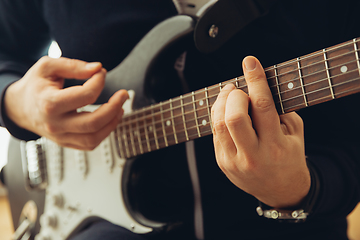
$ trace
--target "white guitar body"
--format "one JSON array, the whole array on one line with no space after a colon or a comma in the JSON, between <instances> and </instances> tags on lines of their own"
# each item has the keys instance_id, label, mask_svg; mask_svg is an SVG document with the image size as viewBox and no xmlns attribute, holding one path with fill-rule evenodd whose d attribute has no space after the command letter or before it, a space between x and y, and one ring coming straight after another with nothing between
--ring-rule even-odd
<instances>
[{"instance_id":1,"label":"white guitar body","mask_svg":"<svg viewBox=\"0 0 360 240\"><path fill-rule=\"evenodd\" d=\"M48 185L46 189L46 195L44 213L40 218L41 230L35 239L49 239L56 240L65 239L82 227L88 223L99 218L104 219L118 225L120 225L137 233L147 233L152 231L152 228L146 227L136 222L129 214L123 201L121 186L123 168L126 160L119 157L115 145L114 135L112 132L94 151L81 151L68 148L63 148L47 139L42 139L45 150L47 167ZM130 113L131 99L124 106L125 113Z\"/></svg>"}]
</instances>

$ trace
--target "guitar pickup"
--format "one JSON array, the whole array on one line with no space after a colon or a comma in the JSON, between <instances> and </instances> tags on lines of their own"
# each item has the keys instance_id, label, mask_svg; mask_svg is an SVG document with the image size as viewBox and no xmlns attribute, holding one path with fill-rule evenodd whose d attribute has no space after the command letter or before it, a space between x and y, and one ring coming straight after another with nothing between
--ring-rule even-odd
<instances>
[{"instance_id":1,"label":"guitar pickup","mask_svg":"<svg viewBox=\"0 0 360 240\"><path fill-rule=\"evenodd\" d=\"M48 184L47 177L46 161L45 146L45 138L39 138L41 139L26 142L22 141L20 145L21 149L21 156L22 160L23 170L25 181L25 187L28 191L31 190L42 190L46 188Z\"/></svg>"}]
</instances>

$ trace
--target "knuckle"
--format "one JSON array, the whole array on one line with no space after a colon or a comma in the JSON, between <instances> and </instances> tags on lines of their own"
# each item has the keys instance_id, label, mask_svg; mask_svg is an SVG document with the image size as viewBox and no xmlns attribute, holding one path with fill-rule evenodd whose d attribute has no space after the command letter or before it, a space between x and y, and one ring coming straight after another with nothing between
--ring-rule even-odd
<instances>
[{"instance_id":1,"label":"knuckle","mask_svg":"<svg viewBox=\"0 0 360 240\"><path fill-rule=\"evenodd\" d=\"M99 124L98 124L96 119L89 119L89 120L83 123L83 127L86 132L96 132L99 128Z\"/></svg>"},{"instance_id":2,"label":"knuckle","mask_svg":"<svg viewBox=\"0 0 360 240\"><path fill-rule=\"evenodd\" d=\"M45 116L49 116L55 114L57 110L57 105L55 101L48 99L44 99L42 102L41 106L41 110Z\"/></svg>"},{"instance_id":3,"label":"knuckle","mask_svg":"<svg viewBox=\"0 0 360 240\"><path fill-rule=\"evenodd\" d=\"M98 94L96 90L94 89L89 89L85 91L84 90L83 96L89 104L90 104L94 103L97 99L98 98Z\"/></svg>"},{"instance_id":4,"label":"knuckle","mask_svg":"<svg viewBox=\"0 0 360 240\"><path fill-rule=\"evenodd\" d=\"M266 81L266 77L264 76L262 72L261 73L257 72L252 72L250 73L251 74L247 73L251 76L248 78L249 82L254 83L260 82L262 81Z\"/></svg>"},{"instance_id":5,"label":"knuckle","mask_svg":"<svg viewBox=\"0 0 360 240\"><path fill-rule=\"evenodd\" d=\"M213 126L214 130L218 133L224 132L225 131L227 127L226 128L226 124L224 120L216 120L215 122L214 120Z\"/></svg>"},{"instance_id":6,"label":"knuckle","mask_svg":"<svg viewBox=\"0 0 360 240\"><path fill-rule=\"evenodd\" d=\"M51 60L51 58L47 56L44 56L42 57L38 60L37 65L40 67L38 68L46 69L48 66Z\"/></svg>"},{"instance_id":7,"label":"knuckle","mask_svg":"<svg viewBox=\"0 0 360 240\"><path fill-rule=\"evenodd\" d=\"M65 63L67 68L70 69L71 69L75 70L77 67L79 63L79 61L75 59L66 59Z\"/></svg>"},{"instance_id":8,"label":"knuckle","mask_svg":"<svg viewBox=\"0 0 360 240\"><path fill-rule=\"evenodd\" d=\"M241 113L232 113L234 114L229 114L225 116L225 122L227 126L232 127L233 127L245 124L249 119L249 116Z\"/></svg>"},{"instance_id":9,"label":"knuckle","mask_svg":"<svg viewBox=\"0 0 360 240\"><path fill-rule=\"evenodd\" d=\"M260 98L255 101L255 107L264 111L265 111L269 110L272 106L273 104L273 100L269 98L263 97Z\"/></svg>"},{"instance_id":10,"label":"knuckle","mask_svg":"<svg viewBox=\"0 0 360 240\"><path fill-rule=\"evenodd\" d=\"M59 133L60 131L59 127L58 127L55 125L49 122L45 122L47 123L44 123L44 130L48 133L52 135L55 134Z\"/></svg>"},{"instance_id":11,"label":"knuckle","mask_svg":"<svg viewBox=\"0 0 360 240\"><path fill-rule=\"evenodd\" d=\"M95 135L93 135L86 137L84 140L84 148L87 150L93 150L98 146L100 142Z\"/></svg>"}]
</instances>

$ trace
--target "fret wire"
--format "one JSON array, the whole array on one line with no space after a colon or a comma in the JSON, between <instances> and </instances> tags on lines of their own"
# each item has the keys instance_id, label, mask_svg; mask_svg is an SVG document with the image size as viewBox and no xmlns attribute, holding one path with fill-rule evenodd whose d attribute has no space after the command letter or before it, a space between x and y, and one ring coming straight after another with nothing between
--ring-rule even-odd
<instances>
[{"instance_id":1,"label":"fret wire","mask_svg":"<svg viewBox=\"0 0 360 240\"><path fill-rule=\"evenodd\" d=\"M324 81L327 81L327 77L326 79L320 79L304 85L305 87L317 83ZM344 63L340 65L335 66L331 68L328 69L331 70L332 70L337 68L345 64L349 64L354 62L355 61L350 61L345 63ZM317 74L322 72L324 71L318 71L307 75L303 75L303 77L309 77ZM285 90L281 92L282 94L299 88L301 87L295 87L297 88L289 89ZM298 80L297 79L294 79L287 81L283 83L283 84L291 82L294 80ZM341 74L337 75L335 76L338 76L343 75ZM350 70L349 72L345 72L347 73L351 72Z\"/></svg>"},{"instance_id":2,"label":"fret wire","mask_svg":"<svg viewBox=\"0 0 360 240\"><path fill-rule=\"evenodd\" d=\"M130 154L128 144L127 136L125 126L123 126L122 137L123 135L124 144L127 158L128 157L130 157Z\"/></svg>"},{"instance_id":3,"label":"fret wire","mask_svg":"<svg viewBox=\"0 0 360 240\"><path fill-rule=\"evenodd\" d=\"M132 150L133 150L134 155L137 155L136 150L135 144L134 143L134 139L132 127L132 125L130 122L129 127L130 141Z\"/></svg>"},{"instance_id":4,"label":"fret wire","mask_svg":"<svg viewBox=\"0 0 360 240\"><path fill-rule=\"evenodd\" d=\"M348 46L353 43L350 41L348 41L344 43L337 46L330 47L326 49L325 50L326 53L330 51L335 50L339 48ZM321 56L323 53L323 51L321 50L301 57L302 59L303 60L304 60L315 57ZM297 61L295 60L297 59L293 59L279 64L278 65L277 63L278 67L284 67L289 66ZM346 52L348 53L341 54L329 59L329 60L350 54L352 53L350 52ZM323 61L320 61L310 65L309 66L321 63ZM283 74L287 74L291 72L294 72L294 70L291 70L291 71L283 73ZM270 70L268 67L265 71ZM359 42L359 40L355 41L358 42Z\"/></svg>"},{"instance_id":5,"label":"fret wire","mask_svg":"<svg viewBox=\"0 0 360 240\"><path fill-rule=\"evenodd\" d=\"M210 124L211 130L213 131L212 121L210 109L211 107L209 101L208 93L208 89L209 88L205 87L205 95L207 106L208 117Z\"/></svg>"},{"instance_id":6,"label":"fret wire","mask_svg":"<svg viewBox=\"0 0 360 240\"><path fill-rule=\"evenodd\" d=\"M196 126L199 138L200 136L201 138L201 135L197 119L196 107L195 103L195 99L194 92L192 92L192 100L194 112L194 116L196 121Z\"/></svg>"},{"instance_id":7,"label":"fret wire","mask_svg":"<svg viewBox=\"0 0 360 240\"><path fill-rule=\"evenodd\" d=\"M283 102L291 100L299 97L303 97L303 95L297 95L299 96L294 96L294 97L283 100ZM312 94L319 91L326 89L327 88L324 88L320 89L306 93L306 95ZM340 83L339 83L333 86L339 86L343 84L345 84L350 82L352 81L348 81ZM188 120L190 121L185 121L184 119L184 123L179 123L182 124L186 124L186 122L189 122L195 120L193 119ZM202 118L207 115L203 115L205 116L198 116L196 120L202 119ZM207 95L205 99L208 103L208 94L205 95ZM341 75L341 74L337 75L332 76L334 77L337 77ZM208 114L210 114L209 112L209 108L207 106ZM174 123L175 126L180 125ZM200 109L202 110L206 109L204 108ZM146 130L148 128L145 128L145 132ZM156 131L158 130L157 128ZM349 71L348 73L350 73ZM323 79L322 81L324 81ZM188 114L190 114L189 112ZM211 124L211 121L210 122Z\"/></svg>"},{"instance_id":8,"label":"fret wire","mask_svg":"<svg viewBox=\"0 0 360 240\"><path fill-rule=\"evenodd\" d=\"M324 60L326 62L324 62L326 70L327 77L330 90L332 98L335 99L335 96L333 90L332 83L330 78L330 74L327 60L327 56L324 48L323 52Z\"/></svg>"},{"instance_id":9,"label":"fret wire","mask_svg":"<svg viewBox=\"0 0 360 240\"><path fill-rule=\"evenodd\" d=\"M181 109L183 121L185 134L187 142L189 139L188 132L187 130L185 117L184 112L183 100L183 96L181 94L180 98L181 102Z\"/></svg>"},{"instance_id":10,"label":"fret wire","mask_svg":"<svg viewBox=\"0 0 360 240\"><path fill-rule=\"evenodd\" d=\"M312 76L316 74L323 72L321 71L317 71L310 74L304 75L302 75L303 78L306 77ZM288 83L297 79L293 79L282 83L280 83L280 85ZM136 111L135 110L136 113L141 112L145 110L147 110L147 108L143 108L143 109ZM329 68L329 70L334 69L340 66L341 65L339 65ZM207 91L214 88L214 86L212 86L207 88ZM281 93L281 94L288 91L292 91L290 90L285 90L279 93ZM238 88L246 87L248 85L241 85L243 86L239 86ZM356 61L350 61L343 64L348 64ZM242 79L245 77L241 76L243 77L238 77L234 79ZM279 76L283 76L285 74L279 74L276 76L275 77ZM270 85L270 87L278 87L275 85ZM206 90L199 90L199 93L203 93L201 92ZM189 104L185 104L182 106L186 106L192 103L187 103ZM211 97L218 96L216 95L212 95L214 96L209 96L209 98ZM305 84L304 86L308 86L310 84ZM269 79L273 78L271 77L267 78ZM171 100L176 100L176 98L175 98ZM303 69L304 69L304 67L300 68ZM295 70L298 71L298 69ZM128 115L131 116L131 114ZM125 118L127 117L126 115ZM322 60L321 62L323 62ZM309 83L311 84L313 83Z\"/></svg>"},{"instance_id":11,"label":"fret wire","mask_svg":"<svg viewBox=\"0 0 360 240\"><path fill-rule=\"evenodd\" d=\"M190 137L197 136L198 138L198 134L197 133L194 135L189 135L189 139L190 141ZM192 126L194 127L190 127L187 129L191 130L196 128L196 126ZM204 134L208 132L210 132L208 131L203 131L202 133ZM152 138L148 140L150 140L151 141L156 139L154 138ZM168 136L172 134L170 134L165 135ZM210 127L210 131L211 132L212 132L211 129ZM186 139L187 141L189 140L187 139Z\"/></svg>"},{"instance_id":12,"label":"fret wire","mask_svg":"<svg viewBox=\"0 0 360 240\"><path fill-rule=\"evenodd\" d=\"M217 96L216 94L211 96L208 95L208 91L206 87L206 97L203 99L201 100L207 100L207 105L209 106L205 107L199 108L199 110L204 110L206 107L208 111L209 113L211 107L209 102L209 98ZM320 80L313 82L309 84L303 85L306 86L307 86L318 83L322 81L326 81L328 79L320 79ZM175 116L173 114L172 118L175 118L180 116L186 114L186 113L182 111L182 114ZM163 121L166 121L172 119L170 118L164 118ZM336 77L341 75L343 74L338 74L340 75L335 75L332 77ZM280 93L284 93L288 91L289 90L286 90L282 92ZM155 121L154 124L161 122L159 121ZM299 87L293 89L293 90L301 88L301 86ZM287 100L282 99L283 101L283 102L290 99L286 99ZM350 73L353 71L350 71L346 73ZM183 106L186 106L186 104L183 104ZM211 116L210 112L209 115ZM295 97L300 97L298 96L297 96ZM301 94L300 96L302 96ZM291 99L293 98L289 98ZM189 112L188 114L190 114Z\"/></svg>"},{"instance_id":13,"label":"fret wire","mask_svg":"<svg viewBox=\"0 0 360 240\"><path fill-rule=\"evenodd\" d=\"M177 145L178 141L177 134L176 132L174 118L173 112L172 99L168 100L170 101L170 110L172 125L174 136L175 142Z\"/></svg>"},{"instance_id":14,"label":"fret wire","mask_svg":"<svg viewBox=\"0 0 360 240\"><path fill-rule=\"evenodd\" d=\"M354 78L356 79L352 79L348 81L344 81L340 83L333 85L335 87L340 86L344 84L350 83L354 81L359 80L359 78ZM311 94L327 89L327 87L323 87L325 88L317 89L315 90L307 93L307 95ZM293 97L292 97L285 100L283 100L283 102L295 99L299 97L302 97L302 95L298 95ZM339 76L338 74L337 76ZM335 75L334 77L336 77Z\"/></svg>"},{"instance_id":15,"label":"fret wire","mask_svg":"<svg viewBox=\"0 0 360 240\"><path fill-rule=\"evenodd\" d=\"M338 95L343 94L348 92L353 91L357 89L360 89L360 87L357 88L353 89L352 89L338 93L336 94ZM345 82L348 83L354 81L359 80L359 78L354 78L356 79L352 79L348 81ZM324 97L322 97L312 101L309 101L310 103L315 101L319 101L318 100L326 98L326 96ZM339 86L343 84L344 83L340 83L335 85L333 86ZM205 134L209 132L213 132L211 131L204 131L203 134ZM297 104L299 105L295 105L292 107L296 106L294 107L298 106L302 106L302 104ZM193 127L188 128L188 129L192 130L191 129L195 128L195 126ZM203 117L203 116L199 117L197 118L200 119ZM190 135L192 136L188 136L191 137L196 136L194 135ZM289 109L291 108L285 108L285 110ZM311 92L312 93L315 91ZM325 87L324 89L326 89ZM299 96L301 96L300 94ZM188 140L187 138L186 140Z\"/></svg>"},{"instance_id":16,"label":"fret wire","mask_svg":"<svg viewBox=\"0 0 360 240\"><path fill-rule=\"evenodd\" d=\"M217 94L210 96L208 94L208 88L206 88L206 95L207 95L205 99L202 100L206 100L209 106L210 107L211 107L209 103L209 98L218 96L217 95ZM305 86L309 86L313 84L319 83L323 81L327 81L327 77L326 79L322 79L303 85ZM290 90L286 90L279 92L282 94L289 91L295 90L301 88L301 86ZM190 104L182 104L182 107L188 105L193 103L188 103ZM332 77L330 78L336 77L341 75L343 74L339 74ZM331 69L341 66L339 65L332 68L328 68ZM171 119L169 118L165 119L163 120L165 121ZM355 70L351 70L353 71L349 71L346 73L350 73ZM205 108L199 108L199 110L203 110ZM177 115L179 116L173 116L173 118L174 118L182 115ZM155 123L159 123L158 120L157 122L153 122ZM185 114L183 110L182 112L184 114ZM295 80L297 79L294 79L291 81ZM282 99L283 101L284 103L284 99ZM308 76L307 74L306 76ZM287 98L286 100L288 100Z\"/></svg>"},{"instance_id":17,"label":"fret wire","mask_svg":"<svg viewBox=\"0 0 360 240\"><path fill-rule=\"evenodd\" d=\"M147 129L148 128L147 126L145 117L144 117L143 121L144 121L144 129L146 141L146 145L147 145L148 152L151 152L151 148L150 144L149 137ZM144 116L145 116L145 114L144 112L143 115Z\"/></svg>"},{"instance_id":18,"label":"fret wire","mask_svg":"<svg viewBox=\"0 0 360 240\"><path fill-rule=\"evenodd\" d=\"M338 55L332 58L326 59L326 53L337 48L330 48L322 51L325 57L324 61L326 65L326 69L329 83L331 84L331 80L330 79L332 78L329 73L329 67L327 61L331 59L335 59L352 53L352 52L344 54ZM358 42L355 38L353 41L355 51L354 51L359 72L360 74L360 70L359 55L358 50L356 44ZM127 145L128 141L126 131L123 126L123 129L125 133L124 138L125 142L124 142L126 149L126 154L129 155L129 150ZM205 100L206 99L208 107L207 109L209 115L209 100L208 89L210 88L205 88L206 96ZM119 135L118 133L117 137L120 144L120 154L124 155L122 154L123 151L121 142L122 142L120 133ZM358 78L354 79L356 80L353 79L349 81L344 82L333 85L333 86L337 86L353 81L358 80ZM335 95L342 94L353 91L356 89L359 89L359 86L358 88L352 89L338 93ZM183 96L181 96L181 98L182 106L181 104L182 112L184 113L184 109ZM301 76L301 74L300 69L304 69L300 66L298 66L299 75L300 79L305 76ZM338 48L346 46L347 45L339 45ZM275 77L278 78L279 74L275 73ZM331 87L332 94L333 98L335 96ZM132 130L129 136L133 138L132 134ZM238 88L239 86L237 82L236 81L235 83ZM186 122L184 121L185 130L186 128ZM312 65L319 64L319 62L314 63L316 64L310 64ZM222 83L220 83L220 90L222 87ZM310 94L315 92L317 91L313 91L309 93L307 94ZM317 99L309 102L317 101L320 99ZM312 55L311 56L311 57L316 56L316 54ZM277 86L278 88L279 84L277 81ZM187 133L187 138L188 140L189 136ZM219 94L216 94L212 96L216 96ZM130 129L132 129L132 127L130 124ZM287 64L283 64L284 67ZM309 67L311 65L309 65L305 67ZM346 73L349 73L353 71L353 70L349 72ZM117 130L120 131L119 127ZM309 84L314 84L313 82ZM322 97L321 99L327 97ZM154 117L153 119L153 124L154 122ZM137 154L135 149L135 154ZM286 73L282 73L283 75ZM271 76L269 79L272 78ZM303 86L301 87L304 87L304 83ZM238 79L237 77L236 80ZM211 86L210 89L212 88ZM183 116L184 119L184 114Z\"/></svg>"},{"instance_id":19,"label":"fret wire","mask_svg":"<svg viewBox=\"0 0 360 240\"><path fill-rule=\"evenodd\" d=\"M198 116L197 119L193 118L195 119L190 119L185 122L188 123L194 121L198 121L207 117L207 115L201 115L203 116ZM176 124L175 122L175 126L178 126L183 124L183 122ZM159 131L160 128L157 128L154 130ZM192 129L192 127L187 127L187 129ZM166 136L168 136L172 134L167 134L166 132ZM195 125L194 129L196 127ZM141 130L141 127L140 128Z\"/></svg>"},{"instance_id":20,"label":"fret wire","mask_svg":"<svg viewBox=\"0 0 360 240\"><path fill-rule=\"evenodd\" d=\"M323 59L322 61L318 61L314 63L307 65L306 66L301 68L301 70L314 66L318 64L324 63L325 62ZM332 60L337 59L340 57L347 56L345 55L350 55L354 52L346 52L348 53L341 54L331 58L328 58L328 60ZM299 70L297 70L296 68L296 70L292 70L282 73L278 75L279 77L282 76L288 75L289 73L293 73ZM265 69L265 72L267 72L271 70L270 68ZM269 80L275 77L272 76L268 78ZM322 70L318 71L312 74L321 72ZM305 75L302 77L306 77L309 75ZM351 61L349 63L353 62L355 61ZM301 59L303 60L303 56ZM358 49L357 52L359 51ZM274 86L269 86L272 87ZM322 53L323 55L323 52Z\"/></svg>"},{"instance_id":21,"label":"fret wire","mask_svg":"<svg viewBox=\"0 0 360 240\"><path fill-rule=\"evenodd\" d=\"M165 146L168 146L168 142L167 140L165 128L164 124L163 111L162 104L163 104L161 101L160 106L160 110L161 122L163 134L164 136Z\"/></svg>"},{"instance_id":22,"label":"fret wire","mask_svg":"<svg viewBox=\"0 0 360 240\"><path fill-rule=\"evenodd\" d=\"M339 93L338 93L334 95L338 95L346 93L357 90L360 90L360 85L359 87L350 89L345 91L343 91ZM318 98L315 100L310 101L310 103L313 102L324 99L328 98L326 97L328 96L323 96L325 97ZM295 107L302 106L302 104L296 104L298 105L294 105L288 108L284 108L286 109L290 109ZM357 78L353 79L349 81L347 81L347 83L355 81L360 80L360 78Z\"/></svg>"},{"instance_id":23,"label":"fret wire","mask_svg":"<svg viewBox=\"0 0 360 240\"><path fill-rule=\"evenodd\" d=\"M279 80L277 74L277 68L275 64L274 66L274 73L276 77L275 80L276 78L276 82L278 94L280 102L281 109L282 113L285 113L284 110L282 99L280 92Z\"/></svg>"},{"instance_id":24,"label":"fret wire","mask_svg":"<svg viewBox=\"0 0 360 240\"><path fill-rule=\"evenodd\" d=\"M285 73L279 74L278 75L273 77L269 77L268 79L273 79L271 78L282 76L295 71L298 71L298 69L297 69L293 71L289 71ZM323 72L321 71L317 71L310 74L304 75L301 77L307 77ZM148 108L149 107L145 107L145 108L135 111L136 113L139 112L146 111ZM279 84L282 85L288 83L294 80L293 78L292 80L290 80ZM217 86L211 86L206 89L210 90L213 89ZM341 65L338 65L328 69L330 70L335 68ZM244 79L244 76L243 76L233 79ZM248 86L246 85L242 85L237 88L240 88ZM200 89L198 92L201 93L205 90ZM346 64L351 63L356 61L350 61L348 62L344 64ZM276 87L276 85L271 85L268 87ZM319 61L321 62L317 62L316 65L322 62L324 61ZM173 100L176 100L178 98L173 98ZM330 58L327 60L333 59L335 58ZM307 65L305 68L306 68L310 65ZM301 69L305 69L302 66ZM316 64L311 64L311 65L315 65ZM186 106L187 104L183 105ZM306 85L305 85L303 86L308 86ZM212 96L211 96L209 97L214 97ZM129 116L131 115L130 113ZM349 54L348 52L347 54ZM286 89L285 91L287 91ZM281 93L283 93L282 91Z\"/></svg>"},{"instance_id":25,"label":"fret wire","mask_svg":"<svg viewBox=\"0 0 360 240\"><path fill-rule=\"evenodd\" d=\"M136 115L136 133L139 145L140 153L142 154L144 153L141 139L139 138L141 137L140 134L140 130L139 125L138 116L136 113L135 117Z\"/></svg>"},{"instance_id":26,"label":"fret wire","mask_svg":"<svg viewBox=\"0 0 360 240\"><path fill-rule=\"evenodd\" d=\"M313 75L319 72L320 71L313 73L312 74L304 75L303 76L303 77L307 77L308 76ZM211 89L216 86L212 86L206 89ZM237 79L242 79L243 77L244 76L236 78ZM278 75L276 76L281 76L285 74L283 73L283 74ZM246 87L246 85L242 86L240 87ZM348 54L350 53L346 53L346 55ZM331 59L335 59L333 58L335 57L331 58ZM222 85L221 83L218 85ZM286 83L282 83L280 84L284 84ZM203 91L199 91L200 93ZM307 67L310 66L309 64ZM332 69L335 68L334 66ZM270 79L273 77L268 78ZM322 62L321 60L320 62ZM317 62L316 64L318 64ZM313 63L312 65L314 65ZM301 69L303 69L302 67ZM331 69L330 67L329 69ZM290 70L289 72L291 72ZM271 85L270 87L272 87ZM176 99L175 97L174 99ZM145 107L144 109L146 109Z\"/></svg>"},{"instance_id":27,"label":"fret wire","mask_svg":"<svg viewBox=\"0 0 360 240\"><path fill-rule=\"evenodd\" d=\"M298 57L297 59L297 65L298 69L299 79L301 85L304 101L305 105L308 106L307 98L306 97L304 85L302 77L302 74L300 68L301 68L300 63L300 61Z\"/></svg>"},{"instance_id":28,"label":"fret wire","mask_svg":"<svg viewBox=\"0 0 360 240\"><path fill-rule=\"evenodd\" d=\"M356 38L354 38L353 41L355 53L356 60L359 71L359 77L360 75L360 63L358 50L356 42Z\"/></svg>"},{"instance_id":29,"label":"fret wire","mask_svg":"<svg viewBox=\"0 0 360 240\"><path fill-rule=\"evenodd\" d=\"M155 139L156 148L159 149L159 145L156 131L154 130L156 130L156 126L154 122L154 105L151 105L151 111L152 115L151 113L152 118L153 132Z\"/></svg>"},{"instance_id":30,"label":"fret wire","mask_svg":"<svg viewBox=\"0 0 360 240\"><path fill-rule=\"evenodd\" d=\"M119 146L120 156L121 158L125 158L126 157L124 153L122 143L121 136L121 132L118 126L117 128L117 132L116 136L117 140L117 145Z\"/></svg>"}]
</instances>

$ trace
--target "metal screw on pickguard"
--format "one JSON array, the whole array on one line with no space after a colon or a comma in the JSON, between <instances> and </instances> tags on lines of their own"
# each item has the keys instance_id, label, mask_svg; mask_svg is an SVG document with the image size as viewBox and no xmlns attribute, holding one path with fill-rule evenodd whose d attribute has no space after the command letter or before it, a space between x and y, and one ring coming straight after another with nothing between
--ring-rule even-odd
<instances>
[{"instance_id":1,"label":"metal screw on pickguard","mask_svg":"<svg viewBox=\"0 0 360 240\"><path fill-rule=\"evenodd\" d=\"M209 36L213 38L214 38L218 35L219 29L216 25L213 24L210 28L209 31Z\"/></svg>"}]
</instances>

